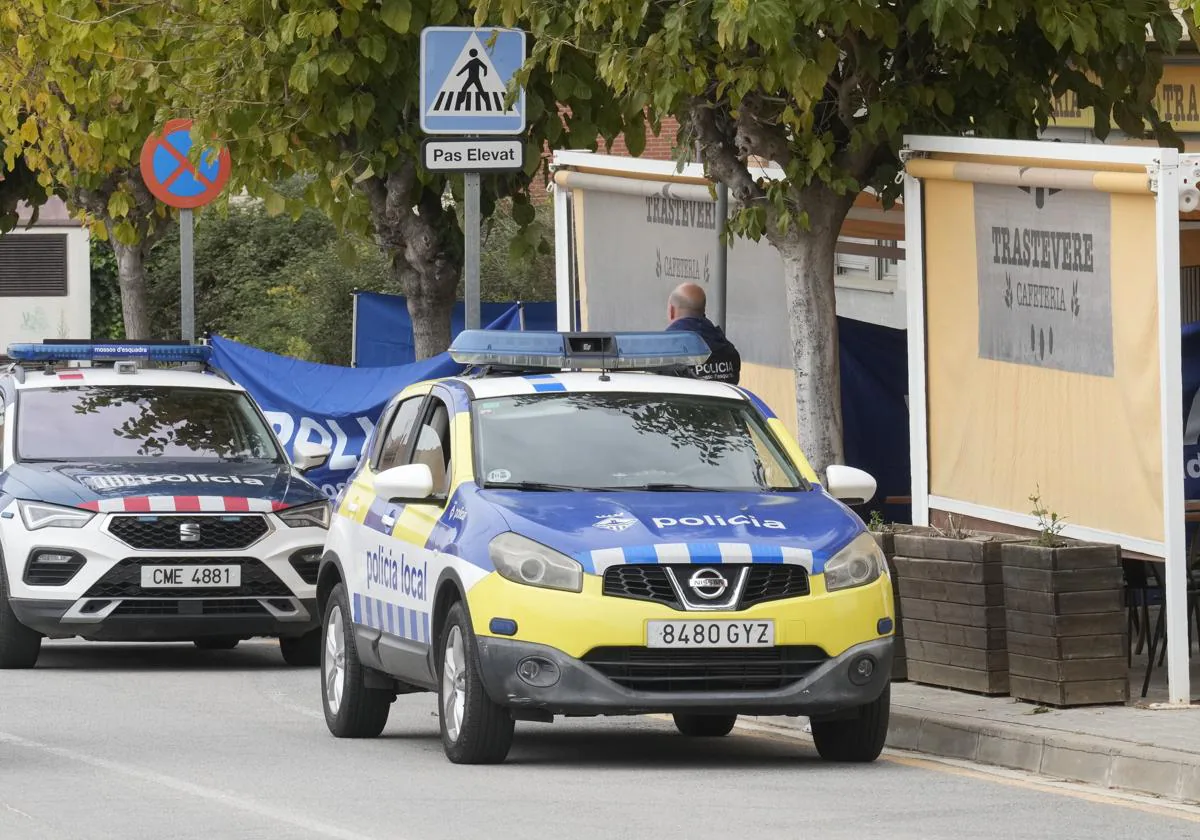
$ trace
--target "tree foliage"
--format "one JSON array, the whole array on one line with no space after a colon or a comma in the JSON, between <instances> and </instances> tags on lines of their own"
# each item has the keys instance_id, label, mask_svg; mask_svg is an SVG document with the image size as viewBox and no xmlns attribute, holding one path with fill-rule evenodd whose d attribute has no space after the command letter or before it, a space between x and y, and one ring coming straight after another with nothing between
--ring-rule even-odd
<instances>
[{"instance_id":1,"label":"tree foliage","mask_svg":"<svg viewBox=\"0 0 1200 840\"><path fill-rule=\"evenodd\" d=\"M19 220L18 206L23 203L33 208L34 218L40 205L49 197L47 191L25 164L23 158L17 155L11 164L6 165L4 151L5 145L0 137L0 235L10 231L16 226Z\"/></svg>"},{"instance_id":2,"label":"tree foliage","mask_svg":"<svg viewBox=\"0 0 1200 840\"><path fill-rule=\"evenodd\" d=\"M188 42L186 59L173 62L175 100L231 144L236 180L251 192L263 196L273 212L299 208L268 188L272 181L299 173L314 174L303 200L324 210L341 229L372 235L387 256L413 315L419 357L442 351L450 340L449 318L463 263L463 235L450 195L461 196L461 178L426 171L420 163L418 66L420 30L427 25L470 24L475 14L466 0L294 0L286 4L256 0L192 0L193 18L210 36ZM626 125L607 87L596 78L591 59L573 50L562 50L554 79L539 69L528 77L527 171L483 176L482 211L488 217L502 198L512 198L514 219L524 226L534 217L527 190L545 145L595 148L597 136L615 137ZM167 26L187 26L189 18L178 14ZM557 103L571 101L570 113L562 117Z\"/></svg>"},{"instance_id":3,"label":"tree foliage","mask_svg":"<svg viewBox=\"0 0 1200 840\"><path fill-rule=\"evenodd\" d=\"M1053 97L1073 89L1081 106L1095 108L1097 137L1106 138L1114 123L1131 136L1142 137L1147 124L1160 140L1178 144L1173 132L1157 118L1153 105L1162 56L1146 42L1149 29L1161 50L1173 51L1182 32L1167 0L1097 0L1073 4L1058 0L889 0L874 3L835 0L479 0L479 18L498 14L505 23L524 23L537 39L530 66L555 72L568 45L593 56L598 74L617 94L623 108L644 107L655 122L664 114L680 119L683 148L697 142L710 176L728 185L739 210L732 227L738 234L768 238L780 251L786 270L801 436L819 468L842 459L833 284L834 245L841 224L861 189L872 188L889 203L898 195L899 154L905 133L1035 138L1051 116ZM767 177L754 161L773 161L784 177Z\"/></svg>"}]
</instances>

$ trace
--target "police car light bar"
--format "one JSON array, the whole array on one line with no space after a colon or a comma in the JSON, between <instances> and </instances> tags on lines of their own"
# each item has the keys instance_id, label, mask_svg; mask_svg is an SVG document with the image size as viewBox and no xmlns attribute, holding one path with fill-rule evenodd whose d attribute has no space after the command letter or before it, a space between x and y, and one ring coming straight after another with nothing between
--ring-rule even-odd
<instances>
[{"instance_id":1,"label":"police car light bar","mask_svg":"<svg viewBox=\"0 0 1200 840\"><path fill-rule=\"evenodd\" d=\"M211 346L201 345L166 343L111 342L99 343L75 342L47 342L38 344L14 344L9 346L8 355L19 362L92 361L107 361L137 359L144 359L157 362L191 363L208 363L211 357Z\"/></svg>"},{"instance_id":2,"label":"police car light bar","mask_svg":"<svg viewBox=\"0 0 1200 840\"><path fill-rule=\"evenodd\" d=\"M681 365L688 366L702 364L711 355L708 346L698 334L684 331L641 333L566 333L542 331L465 330L458 335L449 349L450 357L459 364L496 367L616 370L623 369L645 370Z\"/></svg>"}]
</instances>

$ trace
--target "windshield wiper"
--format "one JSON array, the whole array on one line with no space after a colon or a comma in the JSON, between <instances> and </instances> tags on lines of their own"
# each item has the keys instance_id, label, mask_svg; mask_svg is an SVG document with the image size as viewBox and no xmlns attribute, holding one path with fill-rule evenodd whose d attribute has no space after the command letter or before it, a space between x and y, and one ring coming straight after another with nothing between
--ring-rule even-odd
<instances>
[{"instance_id":1,"label":"windshield wiper","mask_svg":"<svg viewBox=\"0 0 1200 840\"><path fill-rule=\"evenodd\" d=\"M530 491L582 491L588 489L580 486L531 481L494 482L484 482L484 489L514 489Z\"/></svg>"},{"instance_id":2,"label":"windshield wiper","mask_svg":"<svg viewBox=\"0 0 1200 840\"><path fill-rule=\"evenodd\" d=\"M684 491L707 492L729 492L721 488L706 487L682 483L653 482L645 484L603 488L607 490L650 491Z\"/></svg>"}]
</instances>

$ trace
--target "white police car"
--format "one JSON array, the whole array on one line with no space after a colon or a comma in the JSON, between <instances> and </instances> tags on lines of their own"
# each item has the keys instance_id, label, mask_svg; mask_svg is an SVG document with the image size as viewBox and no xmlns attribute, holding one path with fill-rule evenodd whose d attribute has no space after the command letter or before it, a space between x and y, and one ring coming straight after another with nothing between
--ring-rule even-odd
<instances>
[{"instance_id":1,"label":"white police car","mask_svg":"<svg viewBox=\"0 0 1200 840\"><path fill-rule=\"evenodd\" d=\"M551 722L555 716L670 713L685 736L721 736L731 731L738 715L808 715L819 754L833 761L871 761L880 754L888 728L894 612L885 559L861 519L840 501L867 502L876 490L872 477L842 465L827 469L824 488L785 426L750 392L727 384L630 371L703 363L708 349L694 333L589 335L468 331L457 337L450 355L477 369L462 376L411 385L387 405L358 467L336 505L318 578L318 603L324 617L323 702L328 729L337 737L372 737L381 732L398 693L437 691L444 750L455 763L497 762L507 756L516 720Z\"/></svg>"},{"instance_id":2,"label":"white police car","mask_svg":"<svg viewBox=\"0 0 1200 840\"><path fill-rule=\"evenodd\" d=\"M42 637L116 641L191 641L204 649L227 649L252 636L277 636L286 662L311 666L319 661L319 617L315 610L316 573L330 513L329 500L299 472L325 462L328 449L304 443L293 468L259 409L246 392L209 365L209 346L187 344L46 342L9 347L14 363L0 369L0 668L27 668L37 663Z\"/></svg>"}]
</instances>

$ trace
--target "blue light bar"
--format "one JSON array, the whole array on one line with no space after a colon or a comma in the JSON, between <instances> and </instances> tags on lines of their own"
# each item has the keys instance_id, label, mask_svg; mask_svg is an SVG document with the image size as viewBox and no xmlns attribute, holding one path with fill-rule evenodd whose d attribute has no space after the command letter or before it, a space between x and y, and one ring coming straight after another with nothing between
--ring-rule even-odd
<instances>
[{"instance_id":1,"label":"blue light bar","mask_svg":"<svg viewBox=\"0 0 1200 840\"><path fill-rule=\"evenodd\" d=\"M184 363L189 362L207 363L211 357L211 347L207 345L139 343L133 342L91 343L68 343L14 344L9 346L8 355L15 360L23 362L86 361L105 361L143 359L152 361Z\"/></svg>"},{"instance_id":2,"label":"blue light bar","mask_svg":"<svg viewBox=\"0 0 1200 840\"><path fill-rule=\"evenodd\" d=\"M689 366L703 363L711 355L708 346L698 334L684 331L636 333L566 333L542 331L465 330L457 336L449 350L451 358L459 364L496 367L611 370L630 369L646 370L681 365Z\"/></svg>"}]
</instances>

